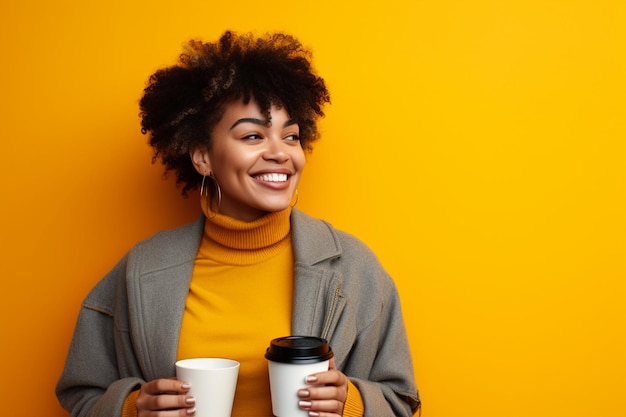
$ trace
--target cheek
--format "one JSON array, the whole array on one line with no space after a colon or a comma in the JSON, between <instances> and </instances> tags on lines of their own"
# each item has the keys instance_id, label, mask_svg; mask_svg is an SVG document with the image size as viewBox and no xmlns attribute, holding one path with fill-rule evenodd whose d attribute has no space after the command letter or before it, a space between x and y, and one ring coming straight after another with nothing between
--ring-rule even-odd
<instances>
[{"instance_id":1,"label":"cheek","mask_svg":"<svg viewBox=\"0 0 626 417\"><path fill-rule=\"evenodd\" d=\"M295 152L292 157L293 162L295 167L298 171L302 171L304 169L306 162L306 158L303 150L298 151L300 152Z\"/></svg>"},{"instance_id":2,"label":"cheek","mask_svg":"<svg viewBox=\"0 0 626 417\"><path fill-rule=\"evenodd\" d=\"M254 164L255 160L254 156L252 156L237 150L227 150L229 151L216 152L214 156L216 171L225 176L237 176L248 171L250 167Z\"/></svg>"}]
</instances>

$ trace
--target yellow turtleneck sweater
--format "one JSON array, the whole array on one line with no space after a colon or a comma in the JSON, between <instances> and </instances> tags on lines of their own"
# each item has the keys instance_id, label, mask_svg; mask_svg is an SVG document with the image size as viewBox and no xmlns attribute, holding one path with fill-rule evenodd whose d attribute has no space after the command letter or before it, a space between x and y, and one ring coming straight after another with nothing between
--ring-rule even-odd
<instances>
[{"instance_id":1,"label":"yellow turtleneck sweater","mask_svg":"<svg viewBox=\"0 0 626 417\"><path fill-rule=\"evenodd\" d=\"M271 401L269 392L267 362L263 355L271 339L290 334L294 265L288 209L277 213L271 213L253 222L245 222L217 214L212 218L207 218L204 234L196 258L181 328L177 359L197 357L223 357L240 361L240 368L232 416L271 416Z\"/></svg>"},{"instance_id":2,"label":"yellow turtleneck sweater","mask_svg":"<svg viewBox=\"0 0 626 417\"><path fill-rule=\"evenodd\" d=\"M268 214L252 222L246 222L211 212L203 205L203 210L207 216L203 237L196 257L181 327L177 356L177 360L196 357L222 357L237 360L241 363L232 413L232 417L272 417L267 362L263 355L271 339L291 334L291 320L294 274L294 263L290 224L291 207L279 212ZM358 389L350 382L348 399L344 411L344 416L363 415L363 404ZM133 404L138 392L136 391L125 400L123 417L137 415Z\"/></svg>"}]
</instances>

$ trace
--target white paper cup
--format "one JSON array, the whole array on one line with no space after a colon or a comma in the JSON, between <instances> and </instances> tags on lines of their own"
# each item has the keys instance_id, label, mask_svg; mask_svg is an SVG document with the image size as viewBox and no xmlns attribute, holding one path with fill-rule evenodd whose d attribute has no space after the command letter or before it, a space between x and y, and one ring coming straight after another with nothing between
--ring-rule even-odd
<instances>
[{"instance_id":1,"label":"white paper cup","mask_svg":"<svg viewBox=\"0 0 626 417\"><path fill-rule=\"evenodd\" d=\"M268 361L272 407L273 415L277 417L307 417L309 412L298 407L299 399L297 395L298 390L311 386L305 382L305 378L311 374L328 370L329 365L329 361L327 360L322 362L310 364L290 364Z\"/></svg>"},{"instance_id":2,"label":"white paper cup","mask_svg":"<svg viewBox=\"0 0 626 417\"><path fill-rule=\"evenodd\" d=\"M298 407L299 399L297 395L298 390L311 386L305 382L308 375L329 370L329 363L333 353L325 339L301 336L289 336L272 340L265 356L268 361L272 409L274 417L307 417L309 412Z\"/></svg>"},{"instance_id":3,"label":"white paper cup","mask_svg":"<svg viewBox=\"0 0 626 417\"><path fill-rule=\"evenodd\" d=\"M176 361L176 375L178 380L188 382L192 385L188 393L196 399L196 417L230 417L234 399L240 363L233 360L218 358L195 358Z\"/></svg>"}]
</instances>

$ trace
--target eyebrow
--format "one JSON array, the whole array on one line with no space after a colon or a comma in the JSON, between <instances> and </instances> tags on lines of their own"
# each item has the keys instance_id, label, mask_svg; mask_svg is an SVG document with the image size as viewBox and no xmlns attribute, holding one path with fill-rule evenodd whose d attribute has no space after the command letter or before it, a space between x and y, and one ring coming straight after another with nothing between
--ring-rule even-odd
<instances>
[{"instance_id":1,"label":"eyebrow","mask_svg":"<svg viewBox=\"0 0 626 417\"><path fill-rule=\"evenodd\" d=\"M267 125L267 121L261 119L255 118L242 118L238 120L231 126L230 131L238 125L244 123L250 123L262 126L266 126ZM293 125L297 124L294 120L290 119L283 124L283 128Z\"/></svg>"}]
</instances>

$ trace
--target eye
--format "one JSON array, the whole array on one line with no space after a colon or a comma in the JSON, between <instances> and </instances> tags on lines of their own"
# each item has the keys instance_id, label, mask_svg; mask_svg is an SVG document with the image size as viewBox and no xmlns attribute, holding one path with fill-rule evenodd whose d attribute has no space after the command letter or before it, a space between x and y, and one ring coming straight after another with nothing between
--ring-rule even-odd
<instances>
[{"instance_id":1,"label":"eye","mask_svg":"<svg viewBox=\"0 0 626 417\"><path fill-rule=\"evenodd\" d=\"M297 134L290 134L285 137L285 140L292 141L299 141L300 139L299 135Z\"/></svg>"},{"instance_id":2,"label":"eye","mask_svg":"<svg viewBox=\"0 0 626 417\"><path fill-rule=\"evenodd\" d=\"M250 133L252 134L248 134L242 137L243 140L257 140L262 139L262 136L260 134L254 133Z\"/></svg>"}]
</instances>

